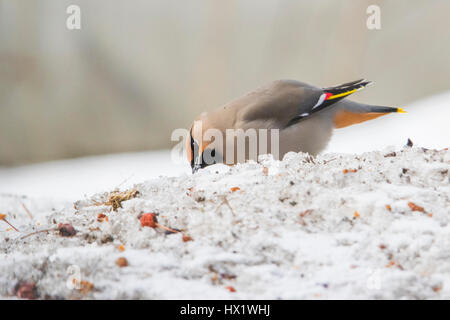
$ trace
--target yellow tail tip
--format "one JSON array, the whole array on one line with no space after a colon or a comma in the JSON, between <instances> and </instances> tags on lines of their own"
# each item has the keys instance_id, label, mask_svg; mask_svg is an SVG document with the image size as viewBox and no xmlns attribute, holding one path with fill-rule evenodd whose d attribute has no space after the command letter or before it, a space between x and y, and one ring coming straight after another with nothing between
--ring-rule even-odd
<instances>
[{"instance_id":1,"label":"yellow tail tip","mask_svg":"<svg viewBox=\"0 0 450 320\"><path fill-rule=\"evenodd\" d=\"M402 108L397 108L397 113L408 113Z\"/></svg>"}]
</instances>

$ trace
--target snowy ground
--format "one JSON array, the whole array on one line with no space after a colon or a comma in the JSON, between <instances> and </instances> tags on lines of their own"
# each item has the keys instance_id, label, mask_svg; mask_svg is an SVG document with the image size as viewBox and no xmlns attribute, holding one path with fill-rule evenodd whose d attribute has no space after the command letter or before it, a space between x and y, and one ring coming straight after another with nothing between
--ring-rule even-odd
<instances>
[{"instance_id":1,"label":"snowy ground","mask_svg":"<svg viewBox=\"0 0 450 320\"><path fill-rule=\"evenodd\" d=\"M77 202L76 207L68 206L54 210L51 203L11 196L2 196L2 208L8 219L21 232L5 231L0 233L1 266L0 283L0 296L10 297L18 280L34 282L40 298L114 298L255 299L401 298L420 299L427 298L450 299L450 152L406 147L402 150L365 153L361 155L326 154L313 160L307 155L290 153L281 164L267 159L260 164L250 163L232 168L216 166L195 175L155 179L137 185L138 197L123 202L117 212L111 211L111 206L95 205L108 199L106 194ZM139 215L150 212L156 213L161 225L182 230L193 241L184 241L181 233L165 234L163 230L140 226ZM54 228L60 223L71 223L79 233L73 237L62 237L57 231L43 232L21 239L25 235L35 230ZM73 289L66 284L75 269L76 277L94 286L79 290ZM129 266L121 268L115 264L118 257L126 257ZM26 204L34 218L28 217L20 203ZM100 223L97 216L102 213L109 218Z\"/></svg>"},{"instance_id":2,"label":"snowy ground","mask_svg":"<svg viewBox=\"0 0 450 320\"><path fill-rule=\"evenodd\" d=\"M75 201L99 192L109 191L118 187L126 187L159 176L175 176L191 171L188 163L177 164L172 161L170 150L148 152L116 154L50 162L12 168L0 168L0 193L26 195L33 197L58 199L70 201Z\"/></svg>"},{"instance_id":3,"label":"snowy ground","mask_svg":"<svg viewBox=\"0 0 450 320\"><path fill-rule=\"evenodd\" d=\"M0 212L19 232L0 220L0 298L14 298L14 287L21 281L34 284L38 298L123 298L246 299L411 298L450 299L450 152L442 149L449 147L450 127L443 121L448 121L450 92L407 107L409 114L387 116L364 124L337 131L326 152L313 160L302 154L289 154L282 163L267 160L260 164L252 163L233 167L215 166L191 176L188 165L172 164L169 151L105 156L55 162L15 168L0 168ZM118 188L125 190L136 185L139 195L124 202L117 212L99 203L109 198L106 193ZM184 234L166 234L159 228L142 227L139 218L141 213L155 212L161 225L182 230ZM62 237L56 229L21 238L34 231L56 228L59 223L71 223L78 232L74 237ZM120 268L116 263L119 257L127 258L129 266ZM415 143L413 148L402 147L409 136ZM358 154L339 154L335 152L349 152ZM107 216L99 220L99 213Z\"/></svg>"}]
</instances>

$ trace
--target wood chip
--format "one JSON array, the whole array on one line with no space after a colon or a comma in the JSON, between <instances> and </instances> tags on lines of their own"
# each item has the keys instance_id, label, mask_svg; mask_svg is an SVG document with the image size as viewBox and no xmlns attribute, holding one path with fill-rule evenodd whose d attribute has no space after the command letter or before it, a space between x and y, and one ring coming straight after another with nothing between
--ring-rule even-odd
<instances>
[{"instance_id":1,"label":"wood chip","mask_svg":"<svg viewBox=\"0 0 450 320\"><path fill-rule=\"evenodd\" d=\"M423 207L419 206L412 202L409 202L408 205L412 211L426 212L425 211L425 209Z\"/></svg>"}]
</instances>

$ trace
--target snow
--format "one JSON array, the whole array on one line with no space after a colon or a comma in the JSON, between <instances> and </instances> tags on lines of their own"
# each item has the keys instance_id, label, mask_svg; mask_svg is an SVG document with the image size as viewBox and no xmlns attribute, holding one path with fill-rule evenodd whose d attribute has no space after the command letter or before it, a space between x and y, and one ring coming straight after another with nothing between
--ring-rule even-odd
<instances>
[{"instance_id":1,"label":"snow","mask_svg":"<svg viewBox=\"0 0 450 320\"><path fill-rule=\"evenodd\" d=\"M88 195L92 195L99 192L109 191L117 187L126 187L159 176L175 176L183 173L190 172L189 165L185 163L178 164L171 161L171 153L167 150L149 152L116 154L67 160L63 160L12 168L0 168L0 193L15 194L22 194L34 197L45 197L75 201Z\"/></svg>"},{"instance_id":2,"label":"snow","mask_svg":"<svg viewBox=\"0 0 450 320\"><path fill-rule=\"evenodd\" d=\"M0 220L0 298L14 298L14 287L20 281L35 282L40 298L89 299L408 299L450 299L450 151L443 149L448 147L449 128L443 122L448 119L450 92L415 103L405 109L410 113L388 116L346 129L337 130L326 152L313 159L304 154L288 153L280 163L266 156L259 161L230 167L216 164L191 176L188 164L172 163L170 151L112 155L61 161L14 168L0 168L0 211L20 232L16 232ZM123 202L117 213L101 203L109 198L107 193L117 188L125 190L133 187L139 191L137 197ZM161 230L140 226L139 215L149 212L157 213L159 224L181 230L194 240L185 242L181 233L167 234ZM57 231L42 232L21 239L33 231L55 228L59 223L71 223L78 232L74 238L61 237ZM95 289L85 292L73 288L72 277L92 283ZM130 266L119 268L115 263L118 257L126 257ZM403 147L408 137L415 143L413 148ZM98 222L100 212L108 216L108 221ZM423 207L423 212L413 210L414 205ZM23 205L31 211L32 217L28 215ZM237 291L230 293L229 285Z\"/></svg>"},{"instance_id":3,"label":"snow","mask_svg":"<svg viewBox=\"0 0 450 320\"><path fill-rule=\"evenodd\" d=\"M288 153L281 163L264 156L259 163L249 163L233 167L213 166L194 175L184 174L178 177L161 177L136 185L139 195L127 201L115 212L108 206L97 204L107 200L107 194L102 194L54 209L52 203L39 203L35 199L2 196L2 208L8 219L20 232L6 231L7 225L1 226L0 241L1 259L0 296L9 297L18 280L36 283L40 297L50 298L141 299L322 299L339 298L398 299L450 299L450 214L450 151L426 150L419 147L405 147L392 156L387 156L392 149L355 155L330 153L316 157L313 162L307 154ZM183 242L181 233L165 234L162 230L140 226L139 215L148 212L157 213L159 224L181 230L194 241ZM86 293L67 287L68 268L80 270L80 279L94 283L94 289ZM59 223L71 222L78 232L74 238L61 237L56 231L40 233L21 239L23 235L36 230L54 228ZM114 263L118 257L126 257L129 267L120 268ZM33 214L33 220L28 217L20 203L25 203ZM109 221L97 222L98 213L107 214ZM424 212L411 210L410 202L424 208ZM126 248L123 252L117 249L121 244ZM343 169L356 169L345 174ZM226 290L231 285L237 292ZM270 169L265 175L264 166Z\"/></svg>"}]
</instances>

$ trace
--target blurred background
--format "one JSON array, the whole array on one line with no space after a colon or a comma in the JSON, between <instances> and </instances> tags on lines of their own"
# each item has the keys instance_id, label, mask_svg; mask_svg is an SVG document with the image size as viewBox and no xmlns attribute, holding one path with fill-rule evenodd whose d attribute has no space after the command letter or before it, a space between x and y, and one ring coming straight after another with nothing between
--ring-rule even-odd
<instances>
[{"instance_id":1,"label":"blurred background","mask_svg":"<svg viewBox=\"0 0 450 320\"><path fill-rule=\"evenodd\" d=\"M187 128L198 113L215 108L269 81L286 78L296 79L320 86L328 86L364 77L375 81L375 85L351 97L358 101L395 106L404 106L418 99L450 90L450 0L392 0L382 1L318 0L314 1L264 0L234 0L222 1L200 0L181 1L175 0L116 1L106 0L87 1L43 0L0 0L0 167L93 155L169 148L175 143L170 141L170 134L174 128ZM369 30L366 26L367 6L375 4L381 7L381 30ZM66 29L67 7L73 3L81 7L81 30Z\"/></svg>"}]
</instances>

